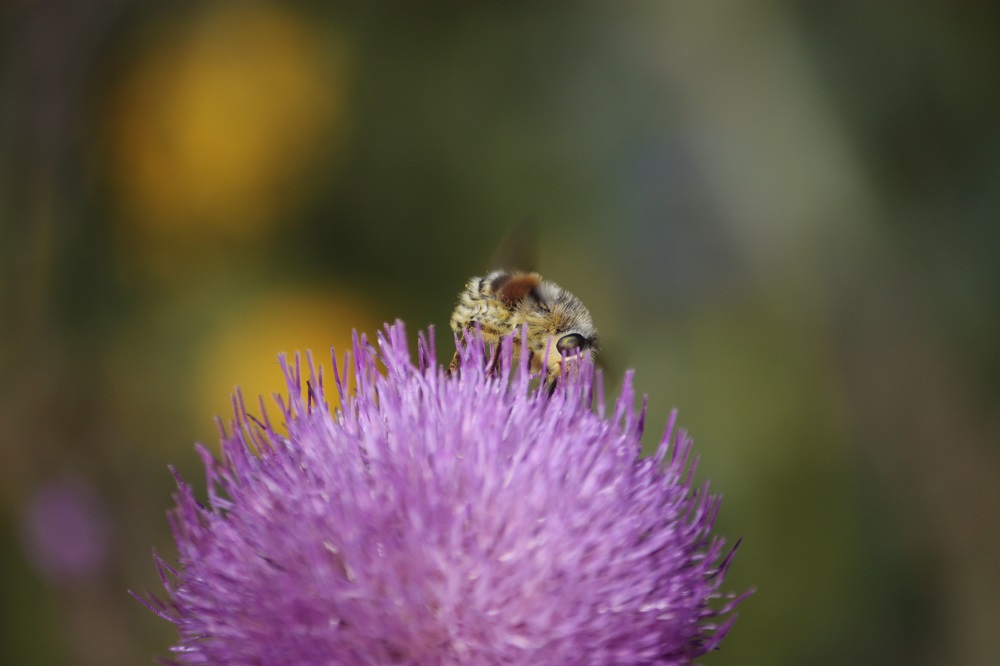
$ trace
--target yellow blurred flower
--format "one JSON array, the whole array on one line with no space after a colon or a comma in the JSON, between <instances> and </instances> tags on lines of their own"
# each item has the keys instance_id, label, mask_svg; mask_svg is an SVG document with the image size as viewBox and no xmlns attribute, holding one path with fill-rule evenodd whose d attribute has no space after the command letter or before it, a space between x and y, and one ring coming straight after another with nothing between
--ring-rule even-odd
<instances>
[{"instance_id":1,"label":"yellow blurred flower","mask_svg":"<svg viewBox=\"0 0 1000 666\"><path fill-rule=\"evenodd\" d=\"M267 3L216 3L152 40L112 91L108 117L113 164L112 176L132 242L140 240L160 253L192 244L259 238L305 195L308 171L321 157L333 155L344 134L346 73L345 50L337 36L289 9Z\"/></svg>"},{"instance_id":2,"label":"yellow blurred flower","mask_svg":"<svg viewBox=\"0 0 1000 666\"><path fill-rule=\"evenodd\" d=\"M277 360L278 353L286 353L292 363L295 351L303 352L310 350L317 365L323 365L325 375L331 372L331 345L341 355L350 349L352 328L372 336L382 325L360 297L342 290L311 291L293 290L267 294L231 316L218 330L206 339L196 373L193 394L197 402L194 408L200 432L212 433L208 430L217 414L227 423L232 413L230 396L238 385L251 413L258 414L258 396L264 396L269 413L273 413L272 393L286 393L286 388ZM329 401L336 402L336 390L327 391Z\"/></svg>"}]
</instances>

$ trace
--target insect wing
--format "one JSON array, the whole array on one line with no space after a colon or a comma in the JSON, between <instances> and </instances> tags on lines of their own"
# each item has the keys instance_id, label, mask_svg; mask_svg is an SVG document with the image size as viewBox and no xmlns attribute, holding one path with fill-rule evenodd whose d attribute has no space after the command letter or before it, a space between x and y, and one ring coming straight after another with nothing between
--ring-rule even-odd
<instances>
[{"instance_id":1,"label":"insect wing","mask_svg":"<svg viewBox=\"0 0 1000 666\"><path fill-rule=\"evenodd\" d=\"M538 256L538 240L537 223L534 217L529 217L507 231L492 256L488 268L492 271L499 270L533 272L537 270Z\"/></svg>"}]
</instances>

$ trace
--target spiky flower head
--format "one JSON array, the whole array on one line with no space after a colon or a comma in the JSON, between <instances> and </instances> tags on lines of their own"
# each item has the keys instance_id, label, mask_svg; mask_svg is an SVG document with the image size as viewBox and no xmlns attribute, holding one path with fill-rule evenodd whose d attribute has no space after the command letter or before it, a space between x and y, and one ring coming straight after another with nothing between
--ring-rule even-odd
<instances>
[{"instance_id":1,"label":"spiky flower head","mask_svg":"<svg viewBox=\"0 0 1000 666\"><path fill-rule=\"evenodd\" d=\"M637 413L629 375L611 419L605 416L600 377L586 360L562 378L552 395L532 379L524 361L513 362L508 338L493 369L481 340L462 347L458 376L446 376L434 358L433 345L422 335L414 364L400 322L378 336L379 352L360 338L333 379L342 407L331 412L326 403L323 376L308 362L309 379L304 382L298 357L291 367L282 358L289 394L278 402L287 432L248 415L239 398L233 428L223 436L220 459L199 446L208 476L208 505L197 502L189 486L178 478L177 506L170 516L181 563L173 568L157 557L167 599L145 599L153 610L176 625L181 635L173 650L183 663L258 665L403 664L684 664L714 648L730 627L737 598L718 593L728 561L721 539L710 534L719 499L692 485L691 442L671 419L656 455L639 458L644 409Z\"/></svg>"}]
</instances>

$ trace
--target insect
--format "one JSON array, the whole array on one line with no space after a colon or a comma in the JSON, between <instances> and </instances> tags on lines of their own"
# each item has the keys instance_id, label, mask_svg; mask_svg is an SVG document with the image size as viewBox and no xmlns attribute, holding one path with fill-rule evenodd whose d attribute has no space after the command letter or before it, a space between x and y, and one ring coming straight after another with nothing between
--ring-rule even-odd
<instances>
[{"instance_id":1,"label":"insect","mask_svg":"<svg viewBox=\"0 0 1000 666\"><path fill-rule=\"evenodd\" d=\"M561 373L564 357L592 357L598 348L597 332L589 312L579 299L555 283L544 279L534 271L504 268L468 280L450 320L452 330L460 335L479 326L485 342L496 346L491 366L495 367L499 354L499 341L506 336L527 329L527 352L529 356L529 366L534 373L544 371L550 391ZM457 369L459 355L457 351L449 369L449 375ZM522 353L520 336L514 338L515 354Z\"/></svg>"}]
</instances>

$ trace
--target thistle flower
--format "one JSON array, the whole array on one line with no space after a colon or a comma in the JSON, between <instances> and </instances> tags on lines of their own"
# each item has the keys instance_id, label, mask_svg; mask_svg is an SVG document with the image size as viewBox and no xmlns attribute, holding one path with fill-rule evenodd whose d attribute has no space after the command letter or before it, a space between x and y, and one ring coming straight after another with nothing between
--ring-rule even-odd
<instances>
[{"instance_id":1,"label":"thistle flower","mask_svg":"<svg viewBox=\"0 0 1000 666\"><path fill-rule=\"evenodd\" d=\"M605 417L600 377L587 361L561 380L553 394L536 388L524 361L513 362L511 339L505 340L495 373L485 370L489 356L480 340L462 348L459 375L446 378L426 337L420 336L416 365L410 356L401 322L378 336L379 351L355 338L352 373L334 363L334 382L342 407L332 412L326 404L323 377L308 360L309 381L304 382L298 356L291 367L281 358L290 395L278 401L288 434L249 415L237 394L232 432L223 434L221 458L199 447L207 471L208 503L202 506L181 478L171 521L181 560L176 568L155 557L168 598L143 601L180 631L174 651L184 663L258 665L407 664L684 664L716 647L735 619L733 608L742 599L718 592L732 553L723 556L723 540L710 534L720 499L692 486L691 440L670 421L656 456L638 458L645 410L636 413L629 374L611 419Z\"/></svg>"}]
</instances>

